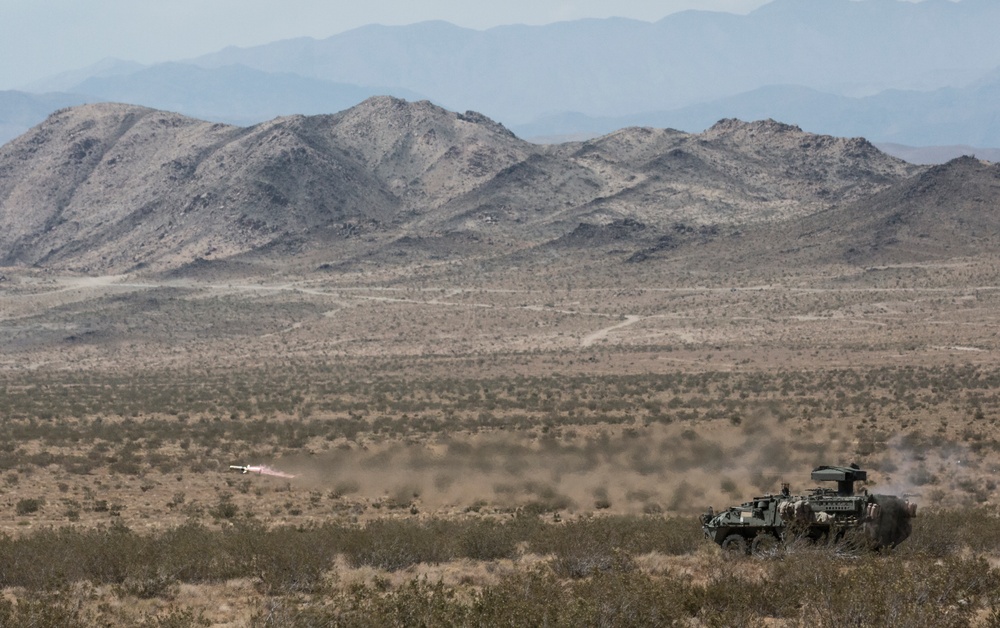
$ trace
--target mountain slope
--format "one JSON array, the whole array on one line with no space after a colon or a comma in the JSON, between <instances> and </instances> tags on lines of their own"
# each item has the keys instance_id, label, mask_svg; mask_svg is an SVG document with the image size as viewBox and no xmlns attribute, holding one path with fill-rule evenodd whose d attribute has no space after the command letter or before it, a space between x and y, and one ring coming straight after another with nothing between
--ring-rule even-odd
<instances>
[{"instance_id":1,"label":"mountain slope","mask_svg":"<svg viewBox=\"0 0 1000 628\"><path fill-rule=\"evenodd\" d=\"M493 256L550 245L585 225L642 224L644 238L691 228L735 228L792 219L855 201L899 182L921 170L881 153L865 140L813 135L773 121L747 123L726 119L702 134L633 127L587 142L544 147L521 141L499 124L475 112L453 113L429 103L378 97L335 115L287 117L244 129L145 108L111 104L88 105L59 112L27 134L0 149L0 264L34 264L99 272L173 268L201 258L216 260L264 254L291 264L304 249L345 260L397 249L433 256L441 245Z\"/></svg>"},{"instance_id":2,"label":"mountain slope","mask_svg":"<svg viewBox=\"0 0 1000 628\"><path fill-rule=\"evenodd\" d=\"M498 174L488 185L454 201L446 208L459 215L440 213L435 217L455 229L474 216L493 225L493 230L517 231L527 226L557 238L582 222L604 224L626 219L636 220L663 233L679 222L695 225L735 225L773 221L817 211L836 201L845 202L864 196L916 171L913 167L883 154L864 140L812 135L792 126L769 121L747 123L724 119L702 134L644 128L627 128L591 141L546 147L532 158Z\"/></svg>"},{"instance_id":3,"label":"mountain slope","mask_svg":"<svg viewBox=\"0 0 1000 628\"><path fill-rule=\"evenodd\" d=\"M3 263L70 265L82 268L123 269L150 262L169 265L188 262L199 256L228 256L260 247L289 234L323 224L357 218L356 208L364 208L364 219L391 219L397 202L358 165L339 153L317 153L282 120L247 129L199 121L173 114L131 106L103 104L80 107L52 115L46 123L0 150L0 249Z\"/></svg>"},{"instance_id":4,"label":"mountain slope","mask_svg":"<svg viewBox=\"0 0 1000 628\"><path fill-rule=\"evenodd\" d=\"M834 212L823 212L803 221L804 231L833 257L839 256L855 264L888 264L896 262L915 262L976 255L1000 249L1000 164L992 164L970 157L962 157L932 168L870 197L863 202L850 204Z\"/></svg>"},{"instance_id":5,"label":"mountain slope","mask_svg":"<svg viewBox=\"0 0 1000 628\"><path fill-rule=\"evenodd\" d=\"M848 265L874 271L888 267L955 262L966 264L978 259L993 268L1000 245L1000 166L969 157L960 157L944 164L925 169L854 201L832 205L818 212L767 225L747 225L739 231L706 242L703 237L699 247L687 250L689 267L709 267L730 272L767 268L778 272L787 267L820 269ZM663 251L653 250L645 257L652 263L669 258L673 251L668 248Z\"/></svg>"},{"instance_id":6,"label":"mountain slope","mask_svg":"<svg viewBox=\"0 0 1000 628\"><path fill-rule=\"evenodd\" d=\"M368 170L387 183L412 211L434 208L448 199L477 187L503 169L523 160L535 150L534 146L517 138L504 127L477 112L453 113L426 102L411 103L393 98L377 97L329 117L320 116L304 122L331 148L336 147L347 151Z\"/></svg>"}]
</instances>

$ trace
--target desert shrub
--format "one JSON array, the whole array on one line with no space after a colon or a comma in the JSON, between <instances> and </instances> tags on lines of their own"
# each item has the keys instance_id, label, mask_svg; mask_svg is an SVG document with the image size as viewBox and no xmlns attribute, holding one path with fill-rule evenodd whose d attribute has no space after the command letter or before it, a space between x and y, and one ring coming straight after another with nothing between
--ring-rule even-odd
<instances>
[{"instance_id":1,"label":"desert shrub","mask_svg":"<svg viewBox=\"0 0 1000 628\"><path fill-rule=\"evenodd\" d=\"M526 538L532 551L543 554L553 553L559 555L569 552L579 553L589 551L596 555L610 557L617 549L631 555L655 552L671 555L689 554L705 541L695 519L648 516L614 516L587 518L559 525L546 525L534 527Z\"/></svg>"},{"instance_id":2,"label":"desert shrub","mask_svg":"<svg viewBox=\"0 0 1000 628\"><path fill-rule=\"evenodd\" d=\"M381 628L387 626L469 626L472 614L469 605L458 599L457 591L440 583L430 583L423 579L413 579L395 590L387 591L379 584L357 583L345 591L338 591L331 605L304 604L298 599L289 597L269 598L259 602L248 623L250 628L334 626L343 626Z\"/></svg>"},{"instance_id":3,"label":"desert shrub","mask_svg":"<svg viewBox=\"0 0 1000 628\"><path fill-rule=\"evenodd\" d=\"M141 474L142 470L142 466L138 460L132 457L124 457L111 462L108 466L109 470L116 474L127 475L132 475L136 476Z\"/></svg>"},{"instance_id":4,"label":"desert shrub","mask_svg":"<svg viewBox=\"0 0 1000 628\"><path fill-rule=\"evenodd\" d=\"M633 569L632 555L649 547L641 532L641 520L633 517L627 518L611 518L587 519L562 526L551 526L539 528L529 543L532 550L544 554L555 554L552 565L556 574L565 577L580 578L603 572L623 572Z\"/></svg>"},{"instance_id":5,"label":"desert shrub","mask_svg":"<svg viewBox=\"0 0 1000 628\"><path fill-rule=\"evenodd\" d=\"M0 536L0 586L21 586L31 589L55 589L67 583L85 580L100 584L127 584L122 594L141 595L144 589L157 597L172 581L195 582L218 580L246 575L250 562L238 563L235 556L233 539L221 533L209 531L192 523L165 532L158 536L137 535L121 524L90 530L81 530L73 528L43 529L16 539Z\"/></svg>"},{"instance_id":6,"label":"desert shrub","mask_svg":"<svg viewBox=\"0 0 1000 628\"><path fill-rule=\"evenodd\" d=\"M578 549L558 553L551 563L554 572L560 577L583 578L599 574L613 572L619 573L632 571L634 567L634 562L629 554L619 549L614 549L609 552L595 552L585 546Z\"/></svg>"},{"instance_id":7,"label":"desert shrub","mask_svg":"<svg viewBox=\"0 0 1000 628\"><path fill-rule=\"evenodd\" d=\"M252 572L259 580L261 588L268 594L300 592L310 593L320 590L324 573L331 568L338 543L327 537L332 529L304 529L286 526L277 529L254 535L251 542L252 560Z\"/></svg>"},{"instance_id":8,"label":"desert shrub","mask_svg":"<svg viewBox=\"0 0 1000 628\"><path fill-rule=\"evenodd\" d=\"M765 579L746 577L744 560L740 559L734 562L730 561L717 565L709 580L701 590L696 612L706 624L719 626L751 624L766 617L782 617L784 606L778 599L794 604L799 600L791 586L783 582L779 585Z\"/></svg>"},{"instance_id":9,"label":"desert shrub","mask_svg":"<svg viewBox=\"0 0 1000 628\"><path fill-rule=\"evenodd\" d=\"M458 534L456 551L458 556L476 560L494 560L504 558L512 558L516 554L518 539L514 524L503 524L490 520L474 520L461 525Z\"/></svg>"},{"instance_id":10,"label":"desert shrub","mask_svg":"<svg viewBox=\"0 0 1000 628\"><path fill-rule=\"evenodd\" d=\"M190 628L196 626L211 626L212 622L201 613L196 614L193 610L180 608L174 608L169 610L164 614L144 615L137 623L138 628Z\"/></svg>"},{"instance_id":11,"label":"desert shrub","mask_svg":"<svg viewBox=\"0 0 1000 628\"><path fill-rule=\"evenodd\" d=\"M505 577L496 585L485 587L473 602L472 614L479 625L497 625L520 626L534 625L557 626L566 625L566 591L559 580L548 569L537 568Z\"/></svg>"},{"instance_id":12,"label":"desert shrub","mask_svg":"<svg viewBox=\"0 0 1000 628\"><path fill-rule=\"evenodd\" d=\"M82 533L81 538L73 539L77 543L83 543L79 549L85 570L76 579L82 580L86 579L94 582L114 584L123 582L130 572L135 572L136 564L141 564L150 553L149 549L154 538L136 534L124 525L115 524L108 527ZM66 530L62 533L68 536L72 535L72 530Z\"/></svg>"},{"instance_id":13,"label":"desert shrub","mask_svg":"<svg viewBox=\"0 0 1000 628\"><path fill-rule=\"evenodd\" d=\"M935 558L941 558L954 555L961 551L971 539L969 534L968 525L969 514L952 512L946 513L924 510L912 523L914 534L899 548L900 552L912 555L920 554ZM988 524L990 519L985 519L981 523Z\"/></svg>"},{"instance_id":14,"label":"desert shrub","mask_svg":"<svg viewBox=\"0 0 1000 628\"><path fill-rule=\"evenodd\" d=\"M171 599L179 582L216 582L239 577L255 576L262 593L283 599L258 609L254 625L517 625L547 620L550 625L669 625L695 621L705 625L737 625L756 620L775 620L814 625L963 625L976 610L990 609L1000 585L1000 574L983 559L968 557L975 542L980 552L1000 538L1000 523L987 508L920 514L912 538L895 551L845 553L839 544L790 544L772 560L704 555L707 578L698 582L670 573L643 573L634 557L646 553L683 554L710 548L693 521L640 516L594 517L556 524L523 514L503 522L486 519L444 520L382 519L361 527L336 524L269 528L252 521L238 521L219 528L190 523L153 535L140 535L119 524L95 529L43 529L15 538L0 535L0 587L21 587L36 599L80 581L107 584L120 596ZM394 589L385 582L336 588L328 577L337 553L354 565L396 571L421 562L438 563L461 557L484 560L515 556L522 543L532 552L552 555L542 566L503 576L497 583L477 588L419 581ZM0 604L0 618L20 610ZM936 536L947 536L949 543L935 545Z\"/></svg>"},{"instance_id":15,"label":"desert shrub","mask_svg":"<svg viewBox=\"0 0 1000 628\"><path fill-rule=\"evenodd\" d=\"M15 604L4 598L0 598L0 626L42 628L85 628L94 624L83 610L82 600L65 594L49 592L28 592L19 596Z\"/></svg>"},{"instance_id":16,"label":"desert shrub","mask_svg":"<svg viewBox=\"0 0 1000 628\"><path fill-rule=\"evenodd\" d=\"M869 555L839 572L828 572L810 589L811 595L802 595L802 615L809 618L812 625L821 626L865 625L896 626L934 625L939 626L965 626L969 623L974 601L996 583L997 574L982 560L947 559L943 565L927 561L905 563L897 557Z\"/></svg>"},{"instance_id":17,"label":"desert shrub","mask_svg":"<svg viewBox=\"0 0 1000 628\"><path fill-rule=\"evenodd\" d=\"M975 553L992 552L1000 545L1000 520L994 508L981 506L948 510L926 509L919 511L917 518L912 521L913 532L909 539L899 547L897 551L907 556L923 556L938 558L957 555L967 549Z\"/></svg>"},{"instance_id":18,"label":"desert shrub","mask_svg":"<svg viewBox=\"0 0 1000 628\"><path fill-rule=\"evenodd\" d=\"M144 566L143 573L127 576L123 582L114 586L115 593L120 597L136 597L142 599L160 598L169 600L175 598L179 590L179 583L175 577L161 570Z\"/></svg>"},{"instance_id":19,"label":"desert shrub","mask_svg":"<svg viewBox=\"0 0 1000 628\"><path fill-rule=\"evenodd\" d=\"M150 546L150 550L140 558L146 563L154 565L164 573L169 574L182 582L191 583L211 582L246 575L252 563L252 551L247 547L252 544L247 540L256 535L264 535L263 527L248 523L242 523L221 531L212 530L198 523L189 522L161 533Z\"/></svg>"},{"instance_id":20,"label":"desert shrub","mask_svg":"<svg viewBox=\"0 0 1000 628\"><path fill-rule=\"evenodd\" d=\"M124 577L126 569L125 560L132 548L125 546L110 548L109 540L118 538L119 530L102 530L83 532L67 528L58 530L44 529L17 539L0 538L0 586L21 586L35 590L54 590L69 582L80 580L93 576L104 582L120 582ZM123 553L116 553L119 548Z\"/></svg>"},{"instance_id":21,"label":"desert shrub","mask_svg":"<svg viewBox=\"0 0 1000 628\"><path fill-rule=\"evenodd\" d=\"M44 500L37 498L25 498L18 500L15 506L16 515L23 516L37 512L44 504Z\"/></svg>"},{"instance_id":22,"label":"desert shrub","mask_svg":"<svg viewBox=\"0 0 1000 628\"><path fill-rule=\"evenodd\" d=\"M739 625L777 621L793 625L968 626L978 609L991 609L1000 574L981 559L956 558L916 561L893 554L867 554L846 558L827 545L796 547L780 560L724 559L709 564L709 580L701 584L674 574L655 576L635 570L597 570L585 578L565 578L550 566L543 565L502 576L498 582L480 587L451 587L417 578L395 589L383 582L361 583L325 592L322 598L287 596L262 600L249 623L253 627L337 625L355 626L458 625L638 626Z\"/></svg>"},{"instance_id":23,"label":"desert shrub","mask_svg":"<svg viewBox=\"0 0 1000 628\"><path fill-rule=\"evenodd\" d=\"M470 618L470 608L458 599L457 592L454 588L444 586L441 582L431 583L424 579L413 579L388 595L377 597L378 602L369 606L353 605L358 612L352 613L358 625L379 626L465 626ZM365 616L363 620L359 616L362 612Z\"/></svg>"},{"instance_id":24,"label":"desert shrub","mask_svg":"<svg viewBox=\"0 0 1000 628\"><path fill-rule=\"evenodd\" d=\"M709 625L733 625L746 623L748 619L778 618L819 626L869 625L890 626L932 625L967 626L974 608L987 606L1000 574L983 560L952 557L941 560L913 560L894 554L867 553L846 557L831 545L796 546L779 560L763 563L755 562L757 569L748 570L744 560L718 566L704 589L698 614Z\"/></svg>"},{"instance_id":25,"label":"desert shrub","mask_svg":"<svg viewBox=\"0 0 1000 628\"><path fill-rule=\"evenodd\" d=\"M690 618L696 610L701 599L697 589L682 581L671 579L654 579L648 575L637 572L598 573L594 577L573 583L566 601L568 608L564 625L589 626L676 626L689 625Z\"/></svg>"},{"instance_id":26,"label":"desert shrub","mask_svg":"<svg viewBox=\"0 0 1000 628\"><path fill-rule=\"evenodd\" d=\"M354 530L347 535L342 551L353 566L369 566L394 571L419 563L439 563L452 559L456 552L453 526L437 521L426 523L383 519L373 521L361 529Z\"/></svg>"},{"instance_id":27,"label":"desert shrub","mask_svg":"<svg viewBox=\"0 0 1000 628\"><path fill-rule=\"evenodd\" d=\"M223 494L215 506L209 510L209 514L216 519L221 519L230 520L237 516L239 509L237 505L232 502L232 496L227 494Z\"/></svg>"},{"instance_id":28,"label":"desert shrub","mask_svg":"<svg viewBox=\"0 0 1000 628\"><path fill-rule=\"evenodd\" d=\"M554 627L596 626L687 626L699 598L695 589L683 581L663 581L638 573L612 573L572 582L567 586L549 569L541 567L504 576L498 583L475 590L459 590L418 578L409 581L396 589L386 590L376 584L358 584L337 593L330 605L301 605L288 598L263 601L250 620L251 627L336 625L365 627L400 626L515 626L541 625Z\"/></svg>"}]
</instances>

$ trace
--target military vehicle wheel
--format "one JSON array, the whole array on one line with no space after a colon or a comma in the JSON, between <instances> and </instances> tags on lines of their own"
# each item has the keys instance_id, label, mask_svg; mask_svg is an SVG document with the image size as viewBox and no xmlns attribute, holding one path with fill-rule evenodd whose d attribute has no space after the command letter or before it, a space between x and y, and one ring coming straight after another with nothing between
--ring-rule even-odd
<instances>
[{"instance_id":1,"label":"military vehicle wheel","mask_svg":"<svg viewBox=\"0 0 1000 628\"><path fill-rule=\"evenodd\" d=\"M738 534L731 534L722 541L721 546L725 551L734 553L735 554L744 554L748 553L748 546L745 538Z\"/></svg>"},{"instance_id":2,"label":"military vehicle wheel","mask_svg":"<svg viewBox=\"0 0 1000 628\"><path fill-rule=\"evenodd\" d=\"M779 547L779 539L769 533L764 532L757 535L753 540L750 547L751 553L758 556L771 554Z\"/></svg>"}]
</instances>

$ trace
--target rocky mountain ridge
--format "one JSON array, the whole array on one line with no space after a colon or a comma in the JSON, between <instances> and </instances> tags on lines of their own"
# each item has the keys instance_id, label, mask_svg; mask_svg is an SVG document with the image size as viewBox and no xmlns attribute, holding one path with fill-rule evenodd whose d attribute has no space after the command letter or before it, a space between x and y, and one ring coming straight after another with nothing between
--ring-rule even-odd
<instances>
[{"instance_id":1,"label":"rocky mountain ridge","mask_svg":"<svg viewBox=\"0 0 1000 628\"><path fill-rule=\"evenodd\" d=\"M321 251L330 260L392 259L394 255L503 257L532 251L572 249L575 243L613 242L623 260L649 260L677 244L741 232L778 233L799 221L829 219L834 224L861 224L874 198L881 216L930 192L899 192L930 171L889 157L864 140L815 135L778 122L723 120L699 135L652 128L628 128L590 141L541 146L520 140L502 126L476 112L454 113L429 103L377 97L336 115L283 117L247 129L201 121L170 113L128 105L94 104L62 110L24 136L0 149L0 265L36 265L94 273L172 270L195 262L263 259L296 265L303 251ZM986 185L980 192L986 206L995 199L996 190Z\"/></svg>"}]
</instances>

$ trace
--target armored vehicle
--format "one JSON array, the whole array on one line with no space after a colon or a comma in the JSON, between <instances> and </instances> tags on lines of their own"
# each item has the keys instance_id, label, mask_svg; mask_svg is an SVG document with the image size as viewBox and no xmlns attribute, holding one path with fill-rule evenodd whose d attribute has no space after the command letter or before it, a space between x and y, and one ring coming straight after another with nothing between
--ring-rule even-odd
<instances>
[{"instance_id":1,"label":"armored vehicle","mask_svg":"<svg viewBox=\"0 0 1000 628\"><path fill-rule=\"evenodd\" d=\"M916 505L895 496L887 495L855 494L855 482L867 480L867 472L852 464L848 467L820 466L812 471L811 478L818 482L837 482L837 488L814 488L805 495L792 495L787 484L783 484L779 494L761 496L718 514L710 510L701 516L702 528L706 536L726 549L742 553L761 553L774 547L789 534L814 540L842 537L848 530L859 530L872 548L892 547L902 542L911 534L911 519L916 516Z\"/></svg>"}]
</instances>

